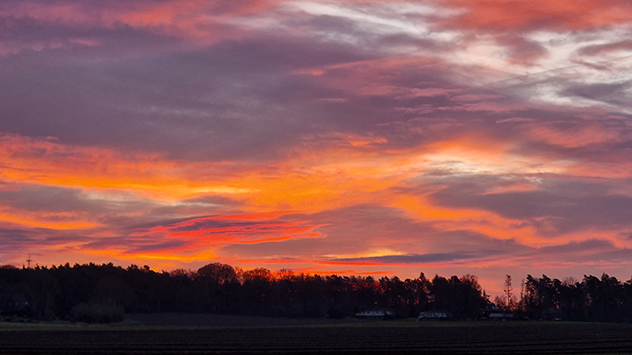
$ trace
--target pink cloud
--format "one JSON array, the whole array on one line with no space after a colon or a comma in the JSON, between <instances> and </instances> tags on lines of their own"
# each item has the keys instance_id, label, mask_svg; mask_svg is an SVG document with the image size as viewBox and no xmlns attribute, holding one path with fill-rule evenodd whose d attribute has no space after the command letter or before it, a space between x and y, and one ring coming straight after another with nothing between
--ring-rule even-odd
<instances>
[{"instance_id":1,"label":"pink cloud","mask_svg":"<svg viewBox=\"0 0 632 355\"><path fill-rule=\"evenodd\" d=\"M632 8L626 0L561 0L557 1L537 0L444 0L440 2L447 6L466 10L461 15L450 17L441 25L450 28L460 28L486 31L527 30L582 30L607 27L618 24L627 24L632 14Z\"/></svg>"}]
</instances>

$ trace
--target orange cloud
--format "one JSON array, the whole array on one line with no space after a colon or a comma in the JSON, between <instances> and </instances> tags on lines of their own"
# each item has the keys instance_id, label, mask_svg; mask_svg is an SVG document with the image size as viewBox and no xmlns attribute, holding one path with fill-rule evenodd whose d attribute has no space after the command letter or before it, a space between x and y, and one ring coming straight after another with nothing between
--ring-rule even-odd
<instances>
[{"instance_id":1,"label":"orange cloud","mask_svg":"<svg viewBox=\"0 0 632 355\"><path fill-rule=\"evenodd\" d=\"M99 226L100 224L90 220L90 219L85 216L80 216L74 213L37 213L11 209L4 207L0 204L0 222L8 222L36 228L43 228L56 230L73 229L87 229Z\"/></svg>"},{"instance_id":2,"label":"orange cloud","mask_svg":"<svg viewBox=\"0 0 632 355\"><path fill-rule=\"evenodd\" d=\"M3 162L2 179L12 184L40 184L102 191L105 197L110 189L126 190L135 195L174 203L210 193L234 197L243 213L194 218L178 217L179 221L126 231L129 241L109 240L113 233L101 232L102 245L73 245L74 252L132 262L194 263L198 260L232 260L220 249L227 246L286 242L299 239L334 238L322 232L323 225L289 218L290 211L300 212L304 216L323 211L358 205L390 206L404 212L409 219L431 224L439 233L464 230L500 240L513 239L527 246L536 246L551 241L530 223L502 217L493 212L475 208L451 208L437 206L427 195L443 188L442 183L432 184L432 172L442 171L443 176L468 176L474 179L483 176L530 176L539 169L553 177L573 171L573 166L556 165L556 161L545 157L520 155L508 141L489 145L483 135L470 134L436 143L396 150L379 150L374 147L383 143L380 137L342 134L318 137L286 158L271 162L265 168L255 164L218 162L194 162L171 160L155 154L127 154L107 149L65 145L54 139L37 139L14 135L0 136L0 157ZM88 216L70 214L53 216L44 212L22 212L5 208L0 211L0 219L31 227L58 229L107 228L107 225L98 225ZM387 246L394 253L405 253L411 250L430 252L441 248L443 241L430 238L419 240L402 235L398 242L378 239L381 230L376 230L363 248L354 251L355 258L373 257L372 249ZM307 268L311 265L353 266L384 269L385 265L407 268L409 263L385 263L375 260L342 261L310 258L292 263ZM484 268L504 261L482 259L462 261L422 263L418 265L430 268L465 265ZM491 187L480 194L500 194L515 191L535 191L538 184L521 182ZM411 181L427 182L426 191L410 193ZM283 253L264 263L270 265L281 264ZM578 235L569 235L554 243L574 240ZM592 231L580 238L593 238L599 231ZM351 144L349 140L362 143Z\"/></svg>"},{"instance_id":3,"label":"orange cloud","mask_svg":"<svg viewBox=\"0 0 632 355\"><path fill-rule=\"evenodd\" d=\"M239 164L226 162L210 163L201 163L181 162L165 159L157 154L127 154L108 149L65 145L52 138L33 138L12 134L0 135L0 158L3 162L3 168L0 172L0 179L23 183L34 183L57 186L105 189L122 189L145 193L161 198L174 199L185 198L207 193L227 194L242 193L244 189L224 183L240 168L235 169ZM214 175L214 180L208 179Z\"/></svg>"},{"instance_id":4,"label":"orange cloud","mask_svg":"<svg viewBox=\"0 0 632 355\"><path fill-rule=\"evenodd\" d=\"M105 149L66 146L52 139L36 139L13 135L5 135L0 138L0 155L5 163L1 178L11 181L93 189L123 189L144 196L172 201L199 196L208 193L238 197L241 208L250 214L191 219L172 224L134 232L133 236L160 234L170 238L195 239L208 239L206 244L256 243L287 240L295 237L320 237L314 231L318 226L278 220L289 209L308 213L363 204L375 204L395 207L404 211L413 219L435 223L445 229L466 228L498 238L517 237L525 241L533 240L533 230L511 228L517 221L504 219L488 211L451 209L435 206L422 195L411 196L403 192L394 192L394 187L405 186L404 181L432 169L445 168L453 174L510 174L531 173L529 159L508 165L509 157L502 145L489 146L472 137L386 154L378 154L357 149L357 144L341 145L333 143L330 147L313 151L307 148L291 159L276 162L277 169L273 170L235 164L174 161L147 154L128 155ZM42 215L32 214L31 221L19 220L26 224L54 226ZM80 220L68 222L86 228L93 226L90 221ZM213 181L203 180L211 170L215 171ZM340 135L346 139L360 140L355 136ZM379 138L370 137L370 141L380 142ZM70 228L72 224L58 226ZM255 222L252 226L244 222ZM362 148L374 143L366 143Z\"/></svg>"},{"instance_id":5,"label":"orange cloud","mask_svg":"<svg viewBox=\"0 0 632 355\"><path fill-rule=\"evenodd\" d=\"M132 237L150 237L165 240L174 240L187 241L187 249L206 249L235 244L254 244L286 241L295 239L314 238L322 238L323 234L313 231L321 225L312 225L306 222L288 221L280 219L286 213L277 212L273 213L265 213L241 215L219 216L189 219L184 221L142 229L138 229L131 234ZM176 249L170 247L170 251Z\"/></svg>"}]
</instances>

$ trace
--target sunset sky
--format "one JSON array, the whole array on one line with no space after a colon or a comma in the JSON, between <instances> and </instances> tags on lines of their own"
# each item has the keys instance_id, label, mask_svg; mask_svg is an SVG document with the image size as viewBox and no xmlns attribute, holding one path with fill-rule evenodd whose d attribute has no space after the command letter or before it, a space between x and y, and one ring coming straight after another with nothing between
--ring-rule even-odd
<instances>
[{"instance_id":1,"label":"sunset sky","mask_svg":"<svg viewBox=\"0 0 632 355\"><path fill-rule=\"evenodd\" d=\"M224 1L180 0L3 0L0 4L0 264L22 265L29 256L40 265L86 262L149 265L155 270L194 269L215 261L245 268L291 269L310 273L416 277L422 270L427 276L474 273L489 292L499 292L505 273L518 280L529 274L556 277L610 274L627 281L632 275L632 6L629 0L476 0L400 1L374 0L240 0Z\"/></svg>"}]
</instances>

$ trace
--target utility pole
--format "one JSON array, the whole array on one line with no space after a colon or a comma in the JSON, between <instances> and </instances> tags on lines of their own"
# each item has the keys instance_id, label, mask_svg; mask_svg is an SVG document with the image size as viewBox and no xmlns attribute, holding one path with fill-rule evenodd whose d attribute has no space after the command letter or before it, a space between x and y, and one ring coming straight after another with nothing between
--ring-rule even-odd
<instances>
[{"instance_id":1,"label":"utility pole","mask_svg":"<svg viewBox=\"0 0 632 355\"><path fill-rule=\"evenodd\" d=\"M31 259L30 253L29 256L27 260L26 259L27 263L27 268L30 269L30 265L32 260Z\"/></svg>"}]
</instances>

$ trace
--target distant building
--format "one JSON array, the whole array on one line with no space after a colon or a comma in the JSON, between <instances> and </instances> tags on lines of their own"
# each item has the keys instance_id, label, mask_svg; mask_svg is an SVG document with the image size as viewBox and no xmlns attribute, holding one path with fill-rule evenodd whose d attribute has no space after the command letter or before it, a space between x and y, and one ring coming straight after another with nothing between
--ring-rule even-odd
<instances>
[{"instance_id":1,"label":"distant building","mask_svg":"<svg viewBox=\"0 0 632 355\"><path fill-rule=\"evenodd\" d=\"M480 310L481 316L482 319L486 319L492 321L501 321L512 320L515 318L513 313L503 311L502 309L494 305Z\"/></svg>"},{"instance_id":2,"label":"distant building","mask_svg":"<svg viewBox=\"0 0 632 355\"><path fill-rule=\"evenodd\" d=\"M495 313L490 313L488 317L488 320L493 321L500 321L513 320L514 318L514 314L510 313L502 312L493 312Z\"/></svg>"},{"instance_id":3,"label":"distant building","mask_svg":"<svg viewBox=\"0 0 632 355\"><path fill-rule=\"evenodd\" d=\"M358 318L369 319L388 319L393 318L395 317L395 313L394 311L386 310L367 310L365 311L359 312L354 315Z\"/></svg>"},{"instance_id":4,"label":"distant building","mask_svg":"<svg viewBox=\"0 0 632 355\"><path fill-rule=\"evenodd\" d=\"M432 310L430 311L420 312L420 313L417 320L419 321L424 320L446 320L450 318L450 314L446 311L440 310Z\"/></svg>"}]
</instances>

